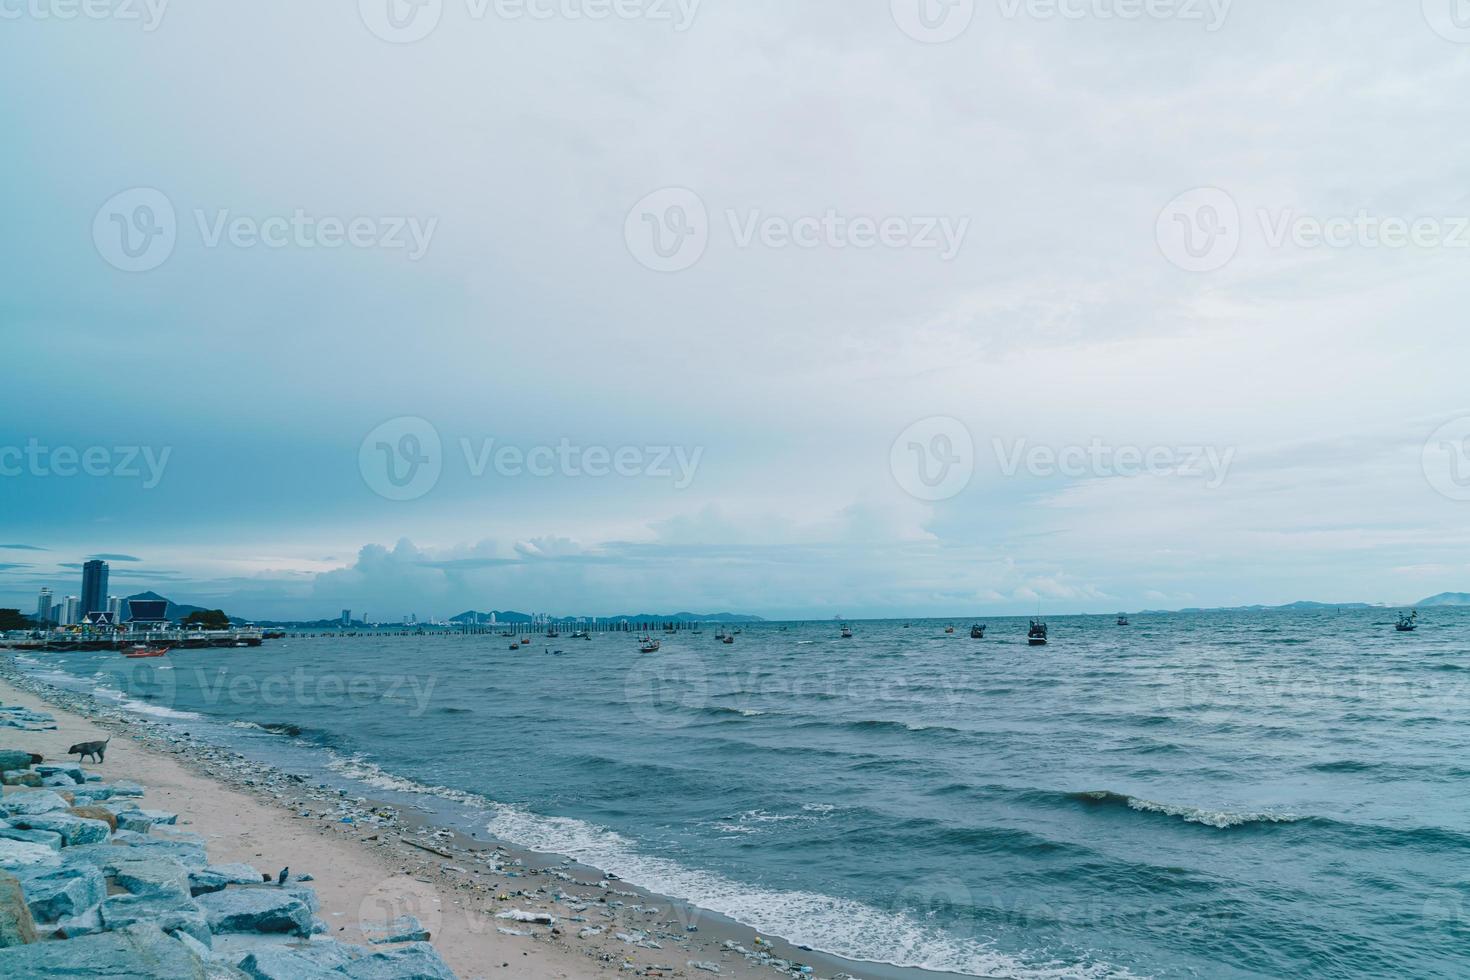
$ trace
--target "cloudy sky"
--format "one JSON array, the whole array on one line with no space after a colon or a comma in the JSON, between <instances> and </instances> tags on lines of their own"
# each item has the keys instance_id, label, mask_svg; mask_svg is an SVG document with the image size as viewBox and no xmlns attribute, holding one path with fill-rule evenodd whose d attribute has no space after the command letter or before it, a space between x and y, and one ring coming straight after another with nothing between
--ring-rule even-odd
<instances>
[{"instance_id":1,"label":"cloudy sky","mask_svg":"<svg viewBox=\"0 0 1470 980\"><path fill-rule=\"evenodd\" d=\"M685 609L799 617L1092 611L1319 599L1399 602L1470 586L1470 415L1464 313L1470 307L1469 20L1453 1L1131 0L348 0L211 5L101 0L83 17L58 0L0 4L0 127L6 133L0 410L0 604L32 608L37 588L79 593L78 561L112 555L112 592L156 591L252 617L451 615L469 607L595 613Z\"/></svg>"}]
</instances>

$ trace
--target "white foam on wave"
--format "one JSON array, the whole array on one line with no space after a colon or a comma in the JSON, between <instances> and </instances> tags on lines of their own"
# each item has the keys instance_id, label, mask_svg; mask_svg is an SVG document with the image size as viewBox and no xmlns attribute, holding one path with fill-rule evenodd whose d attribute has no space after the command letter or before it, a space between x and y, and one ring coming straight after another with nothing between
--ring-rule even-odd
<instances>
[{"instance_id":1,"label":"white foam on wave","mask_svg":"<svg viewBox=\"0 0 1470 980\"><path fill-rule=\"evenodd\" d=\"M1049 980L1097 980L1132 977L1129 972L1103 964L1027 963L981 942L950 936L907 917L855 901L804 891L776 891L740 884L715 873L687 868L669 859L640 853L636 843L613 831L580 820L537 815L515 806L491 803L493 816L484 829L495 837L529 849L564 855L646 888L729 917L759 931L847 959L994 978L1042 978Z\"/></svg>"},{"instance_id":2,"label":"white foam on wave","mask_svg":"<svg viewBox=\"0 0 1470 980\"><path fill-rule=\"evenodd\" d=\"M105 685L97 685L90 693L97 698L111 701L124 710L137 714L172 720L200 720L203 716L193 712L176 710L168 707L130 698L122 692Z\"/></svg>"},{"instance_id":3,"label":"white foam on wave","mask_svg":"<svg viewBox=\"0 0 1470 980\"><path fill-rule=\"evenodd\" d=\"M375 788L396 792L427 795L449 800L481 810L490 805L489 801L479 795L446 787L429 785L390 773L361 755L344 756L327 748L328 762L326 768L345 777Z\"/></svg>"},{"instance_id":4,"label":"white foam on wave","mask_svg":"<svg viewBox=\"0 0 1470 980\"><path fill-rule=\"evenodd\" d=\"M1216 810L1164 803L1129 797L1128 806L1136 811L1157 813L1181 818L1187 822L1196 823L1222 829L1253 823L1292 823L1300 819L1297 815L1268 812L1238 812L1223 810Z\"/></svg>"}]
</instances>

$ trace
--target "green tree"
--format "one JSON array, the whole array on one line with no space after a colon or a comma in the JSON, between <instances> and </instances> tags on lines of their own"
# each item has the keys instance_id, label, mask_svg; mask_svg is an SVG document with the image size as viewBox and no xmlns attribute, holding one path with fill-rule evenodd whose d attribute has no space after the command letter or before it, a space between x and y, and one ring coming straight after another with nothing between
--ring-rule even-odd
<instances>
[{"instance_id":1,"label":"green tree","mask_svg":"<svg viewBox=\"0 0 1470 980\"><path fill-rule=\"evenodd\" d=\"M22 615L17 608L0 608L0 630L6 631L11 630L21 630L33 628L33 624L30 618Z\"/></svg>"},{"instance_id":2,"label":"green tree","mask_svg":"<svg viewBox=\"0 0 1470 980\"><path fill-rule=\"evenodd\" d=\"M182 623L187 627L197 627L207 629L227 629L230 625L229 617L221 610L199 610L191 613Z\"/></svg>"}]
</instances>

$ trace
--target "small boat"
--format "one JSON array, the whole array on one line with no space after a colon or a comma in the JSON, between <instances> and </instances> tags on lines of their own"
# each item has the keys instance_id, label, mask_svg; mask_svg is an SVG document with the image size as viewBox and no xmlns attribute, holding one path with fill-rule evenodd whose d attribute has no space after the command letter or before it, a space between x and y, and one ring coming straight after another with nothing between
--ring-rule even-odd
<instances>
[{"instance_id":1,"label":"small boat","mask_svg":"<svg viewBox=\"0 0 1470 980\"><path fill-rule=\"evenodd\" d=\"M850 627L845 625L841 627L840 633L840 637L846 639L853 637L853 632Z\"/></svg>"},{"instance_id":2,"label":"small boat","mask_svg":"<svg viewBox=\"0 0 1470 980\"><path fill-rule=\"evenodd\" d=\"M944 632L947 634L953 634L957 631L953 625L950 625L945 628Z\"/></svg>"},{"instance_id":3,"label":"small boat","mask_svg":"<svg viewBox=\"0 0 1470 980\"><path fill-rule=\"evenodd\" d=\"M722 638L722 642L727 645L733 645L735 641L734 635L727 635Z\"/></svg>"},{"instance_id":4,"label":"small boat","mask_svg":"<svg viewBox=\"0 0 1470 980\"><path fill-rule=\"evenodd\" d=\"M657 652L660 648L662 642L645 634L640 640L640 652L645 653Z\"/></svg>"},{"instance_id":5,"label":"small boat","mask_svg":"<svg viewBox=\"0 0 1470 980\"><path fill-rule=\"evenodd\" d=\"M575 632L571 635L571 639L581 639L585 640L591 638L589 632L584 630L580 630Z\"/></svg>"},{"instance_id":6,"label":"small boat","mask_svg":"<svg viewBox=\"0 0 1470 980\"><path fill-rule=\"evenodd\" d=\"M1121 626L1127 626L1131 624L1128 617L1125 613L1119 613L1116 621L1116 625Z\"/></svg>"},{"instance_id":7,"label":"small boat","mask_svg":"<svg viewBox=\"0 0 1470 980\"><path fill-rule=\"evenodd\" d=\"M520 646L519 642L514 642L509 645L509 650L519 650Z\"/></svg>"},{"instance_id":8,"label":"small boat","mask_svg":"<svg viewBox=\"0 0 1470 980\"><path fill-rule=\"evenodd\" d=\"M1044 621L1033 619L1032 618L1028 632L1028 644L1032 646L1046 645L1048 641L1047 626Z\"/></svg>"},{"instance_id":9,"label":"small boat","mask_svg":"<svg viewBox=\"0 0 1470 980\"><path fill-rule=\"evenodd\" d=\"M549 628L545 634L547 638L559 638L560 634L557 630L553 628Z\"/></svg>"},{"instance_id":10,"label":"small boat","mask_svg":"<svg viewBox=\"0 0 1470 980\"><path fill-rule=\"evenodd\" d=\"M1398 620L1395 624L1396 631L1403 632L1414 632L1417 628L1417 622L1418 614L1416 609L1410 615L1400 614Z\"/></svg>"},{"instance_id":11,"label":"small boat","mask_svg":"<svg viewBox=\"0 0 1470 980\"><path fill-rule=\"evenodd\" d=\"M970 637L973 639L984 639L986 626L980 624L974 624L970 629Z\"/></svg>"},{"instance_id":12,"label":"small boat","mask_svg":"<svg viewBox=\"0 0 1470 980\"><path fill-rule=\"evenodd\" d=\"M140 644L135 646L128 650L124 651L123 655L128 658L133 659L151 658L162 657L168 652L166 648L162 647L156 648L150 648Z\"/></svg>"}]
</instances>

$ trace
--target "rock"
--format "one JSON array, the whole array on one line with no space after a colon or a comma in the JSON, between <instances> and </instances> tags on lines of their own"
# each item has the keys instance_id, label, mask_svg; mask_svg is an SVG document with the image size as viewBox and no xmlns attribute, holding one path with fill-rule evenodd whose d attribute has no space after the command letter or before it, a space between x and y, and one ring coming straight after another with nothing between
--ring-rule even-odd
<instances>
[{"instance_id":1,"label":"rock","mask_svg":"<svg viewBox=\"0 0 1470 980\"><path fill-rule=\"evenodd\" d=\"M33 916L25 900L21 883L14 875L0 872L0 949L35 943L38 937ZM0 971L0 975L7 975Z\"/></svg>"},{"instance_id":2,"label":"rock","mask_svg":"<svg viewBox=\"0 0 1470 980\"><path fill-rule=\"evenodd\" d=\"M444 962L432 945L422 942L415 942L391 951L379 951L353 960L339 969L339 973L356 980L457 980L455 975Z\"/></svg>"},{"instance_id":3,"label":"rock","mask_svg":"<svg viewBox=\"0 0 1470 980\"><path fill-rule=\"evenodd\" d=\"M107 885L104 875L94 867L81 866L77 867L65 867L22 869L18 876L28 905L34 918L41 922L52 922L81 915L101 903L107 897Z\"/></svg>"},{"instance_id":4,"label":"rock","mask_svg":"<svg viewBox=\"0 0 1470 980\"><path fill-rule=\"evenodd\" d=\"M33 770L45 778L59 775L67 777L72 784L82 784L86 782L86 774L80 765L73 763L56 764L51 762L32 765ZM4 753L0 753L1 758Z\"/></svg>"},{"instance_id":5,"label":"rock","mask_svg":"<svg viewBox=\"0 0 1470 980\"><path fill-rule=\"evenodd\" d=\"M305 890L270 886L236 887L199 896L198 903L207 915L210 929L219 932L240 932L287 933L309 937L312 929L312 915L316 906L314 894L304 895Z\"/></svg>"},{"instance_id":6,"label":"rock","mask_svg":"<svg viewBox=\"0 0 1470 980\"><path fill-rule=\"evenodd\" d=\"M192 869L196 868L203 869L208 863L207 853L203 844L193 840L163 840L119 831L114 837L114 845L120 844L134 851L170 857Z\"/></svg>"},{"instance_id":7,"label":"rock","mask_svg":"<svg viewBox=\"0 0 1470 980\"><path fill-rule=\"evenodd\" d=\"M30 769L40 757L24 751L11 749L2 749L0 753L0 771L14 771Z\"/></svg>"},{"instance_id":8,"label":"rock","mask_svg":"<svg viewBox=\"0 0 1470 980\"><path fill-rule=\"evenodd\" d=\"M64 847L105 842L112 833L108 822L78 817L66 812L49 812L37 815L24 815L12 818L11 822L18 828L23 829L50 831L61 835Z\"/></svg>"},{"instance_id":9,"label":"rock","mask_svg":"<svg viewBox=\"0 0 1470 980\"><path fill-rule=\"evenodd\" d=\"M137 813L149 819L152 824L159 825L172 825L177 823L177 815L173 813L164 811L157 810L139 809Z\"/></svg>"},{"instance_id":10,"label":"rock","mask_svg":"<svg viewBox=\"0 0 1470 980\"><path fill-rule=\"evenodd\" d=\"M61 918L55 925L54 935L59 939L70 939L104 931L101 916L101 908L99 904L76 916Z\"/></svg>"},{"instance_id":11,"label":"rock","mask_svg":"<svg viewBox=\"0 0 1470 980\"><path fill-rule=\"evenodd\" d=\"M6 795L4 799L4 806L11 816L34 815L66 810L70 804L63 796L52 790L41 789L39 790L28 790Z\"/></svg>"},{"instance_id":12,"label":"rock","mask_svg":"<svg viewBox=\"0 0 1470 980\"><path fill-rule=\"evenodd\" d=\"M42 977L96 977L132 980L160 977L182 980L207 980L205 966L196 955L180 942L166 935L155 926L139 924L122 930L85 936L63 942L36 943L0 951L0 976L21 978Z\"/></svg>"},{"instance_id":13,"label":"rock","mask_svg":"<svg viewBox=\"0 0 1470 980\"><path fill-rule=\"evenodd\" d=\"M222 890L230 884L259 884L262 880L261 874L248 864L213 865L190 872L190 887L192 894L196 896Z\"/></svg>"},{"instance_id":14,"label":"rock","mask_svg":"<svg viewBox=\"0 0 1470 980\"><path fill-rule=\"evenodd\" d=\"M12 869L37 865L47 865L59 863L60 859L58 852L44 844L0 838L0 868Z\"/></svg>"},{"instance_id":15,"label":"rock","mask_svg":"<svg viewBox=\"0 0 1470 980\"><path fill-rule=\"evenodd\" d=\"M424 928L418 919L410 915L403 915L384 923L368 925L364 931L372 934L368 940L374 944L385 944L426 941L431 938L429 931Z\"/></svg>"},{"instance_id":16,"label":"rock","mask_svg":"<svg viewBox=\"0 0 1470 980\"><path fill-rule=\"evenodd\" d=\"M102 923L107 930L117 930L137 923L151 924L167 933L186 932L205 945L211 943L211 932L205 915L193 901L186 897L123 894L110 896L101 905Z\"/></svg>"},{"instance_id":17,"label":"rock","mask_svg":"<svg viewBox=\"0 0 1470 980\"><path fill-rule=\"evenodd\" d=\"M270 946L256 949L239 961L238 966L244 974L257 980L342 980L341 968L364 954L362 950L330 940L315 940L310 942Z\"/></svg>"},{"instance_id":18,"label":"rock","mask_svg":"<svg viewBox=\"0 0 1470 980\"><path fill-rule=\"evenodd\" d=\"M134 895L183 899L190 897L190 870L178 861L165 856L152 856L146 853L128 855L115 861L112 866L112 874L117 885Z\"/></svg>"},{"instance_id":19,"label":"rock","mask_svg":"<svg viewBox=\"0 0 1470 980\"><path fill-rule=\"evenodd\" d=\"M62 838L60 834L54 832L41 830L27 830L10 827L0 829L0 839L6 839L41 844L49 847L54 850L59 851L62 846Z\"/></svg>"},{"instance_id":20,"label":"rock","mask_svg":"<svg viewBox=\"0 0 1470 980\"><path fill-rule=\"evenodd\" d=\"M115 831L117 827L117 819L115 815L103 807L84 805L78 805L68 809L68 813L85 819L98 820L108 824L110 831Z\"/></svg>"},{"instance_id":21,"label":"rock","mask_svg":"<svg viewBox=\"0 0 1470 980\"><path fill-rule=\"evenodd\" d=\"M117 814L115 818L117 828L121 830L145 834L153 827L153 821L142 815L142 810L133 810Z\"/></svg>"},{"instance_id":22,"label":"rock","mask_svg":"<svg viewBox=\"0 0 1470 980\"><path fill-rule=\"evenodd\" d=\"M45 784L43 778L34 772L24 771L9 771L0 773L0 785L13 786L41 787Z\"/></svg>"}]
</instances>

